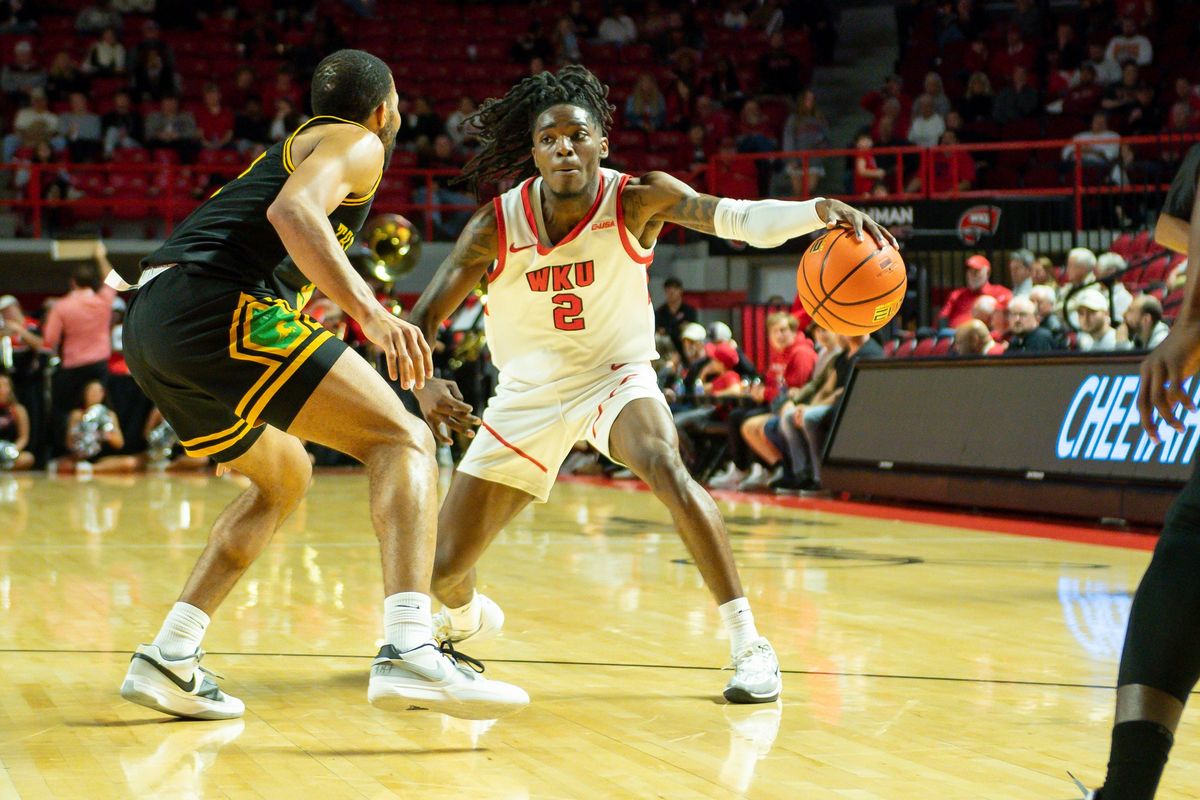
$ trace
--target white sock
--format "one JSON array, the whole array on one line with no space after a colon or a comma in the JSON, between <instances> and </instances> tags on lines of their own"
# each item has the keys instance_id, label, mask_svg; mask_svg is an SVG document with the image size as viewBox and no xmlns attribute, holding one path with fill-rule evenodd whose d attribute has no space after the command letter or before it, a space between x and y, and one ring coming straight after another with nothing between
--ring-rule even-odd
<instances>
[{"instance_id":1,"label":"white sock","mask_svg":"<svg viewBox=\"0 0 1200 800\"><path fill-rule=\"evenodd\" d=\"M401 592L386 597L384 601L384 629L386 641L402 653L432 641L432 629L431 598L426 594L418 592Z\"/></svg>"},{"instance_id":2,"label":"white sock","mask_svg":"<svg viewBox=\"0 0 1200 800\"><path fill-rule=\"evenodd\" d=\"M198 649L210 621L209 617L203 610L184 602L176 602L166 617L158 634L152 642L168 660L177 660L189 657Z\"/></svg>"},{"instance_id":3,"label":"white sock","mask_svg":"<svg viewBox=\"0 0 1200 800\"><path fill-rule=\"evenodd\" d=\"M729 634L731 654L736 655L742 650L759 637L755 624L753 615L747 598L740 597L719 606L718 610Z\"/></svg>"},{"instance_id":4,"label":"white sock","mask_svg":"<svg viewBox=\"0 0 1200 800\"><path fill-rule=\"evenodd\" d=\"M451 623L452 629L459 631L475 631L481 624L481 604L477 603L478 594L473 590L470 600L462 606L457 608L445 607Z\"/></svg>"}]
</instances>

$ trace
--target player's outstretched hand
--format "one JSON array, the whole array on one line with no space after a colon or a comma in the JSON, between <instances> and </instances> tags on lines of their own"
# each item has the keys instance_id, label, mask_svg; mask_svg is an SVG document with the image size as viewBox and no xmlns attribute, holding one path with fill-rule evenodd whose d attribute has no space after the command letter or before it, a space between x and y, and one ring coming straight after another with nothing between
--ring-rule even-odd
<instances>
[{"instance_id":1,"label":"player's outstretched hand","mask_svg":"<svg viewBox=\"0 0 1200 800\"><path fill-rule=\"evenodd\" d=\"M1174 408L1178 403L1191 412L1196 407L1183 389L1183 382L1200 371L1200 322L1188 322L1180 320L1172 328L1169 334L1155 350L1148 354L1142 364L1138 404L1142 427L1154 441L1158 441L1158 422L1154 419L1156 410L1162 421L1177 431L1183 431L1183 422L1174 414Z\"/></svg>"},{"instance_id":2,"label":"player's outstretched hand","mask_svg":"<svg viewBox=\"0 0 1200 800\"><path fill-rule=\"evenodd\" d=\"M892 234L866 214L838 200L830 199L825 201L826 205L822 216L825 221L827 228L843 227L851 229L857 240L862 241L864 232L871 235L880 247L888 245L898 249L898 242Z\"/></svg>"},{"instance_id":3,"label":"player's outstretched hand","mask_svg":"<svg viewBox=\"0 0 1200 800\"><path fill-rule=\"evenodd\" d=\"M420 405L423 416L438 441L445 444L452 444L451 437L442 431L443 423L449 430L461 432L469 438L474 436L474 429L480 424L480 420L474 415L472 406L465 402L455 382L441 379L430 379L423 389L414 393Z\"/></svg>"},{"instance_id":4,"label":"player's outstretched hand","mask_svg":"<svg viewBox=\"0 0 1200 800\"><path fill-rule=\"evenodd\" d=\"M399 380L403 389L423 388L426 378L433 375L432 353L421 330L416 326L402 320L380 307L369 319L360 322L362 329L367 338L383 352L387 364L389 377L394 381Z\"/></svg>"}]
</instances>

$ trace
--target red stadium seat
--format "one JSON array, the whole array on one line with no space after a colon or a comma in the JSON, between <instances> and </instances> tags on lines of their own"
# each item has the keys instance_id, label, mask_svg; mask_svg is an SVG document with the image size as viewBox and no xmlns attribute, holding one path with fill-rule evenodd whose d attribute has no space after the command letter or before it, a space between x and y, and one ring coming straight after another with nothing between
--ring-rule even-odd
<instances>
[{"instance_id":1,"label":"red stadium seat","mask_svg":"<svg viewBox=\"0 0 1200 800\"><path fill-rule=\"evenodd\" d=\"M954 338L952 334L938 337L931 355L936 356L945 356L949 354L954 344Z\"/></svg>"},{"instance_id":2,"label":"red stadium seat","mask_svg":"<svg viewBox=\"0 0 1200 800\"><path fill-rule=\"evenodd\" d=\"M892 338L885 343L883 347L883 353L885 358L893 357L901 342L901 340L897 338Z\"/></svg>"},{"instance_id":3,"label":"red stadium seat","mask_svg":"<svg viewBox=\"0 0 1200 800\"><path fill-rule=\"evenodd\" d=\"M912 357L914 351L917 345L917 340L913 338L902 343L897 349L895 353L895 358L907 358Z\"/></svg>"},{"instance_id":4,"label":"red stadium seat","mask_svg":"<svg viewBox=\"0 0 1200 800\"><path fill-rule=\"evenodd\" d=\"M925 336L918 339L912 353L912 357L920 358L932 355L938 338L934 336Z\"/></svg>"}]
</instances>

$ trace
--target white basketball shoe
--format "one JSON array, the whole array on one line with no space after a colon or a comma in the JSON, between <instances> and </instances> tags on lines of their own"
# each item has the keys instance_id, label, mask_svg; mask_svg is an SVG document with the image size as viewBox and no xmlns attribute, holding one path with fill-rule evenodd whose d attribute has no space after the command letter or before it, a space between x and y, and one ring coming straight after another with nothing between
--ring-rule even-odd
<instances>
[{"instance_id":1,"label":"white basketball shoe","mask_svg":"<svg viewBox=\"0 0 1200 800\"><path fill-rule=\"evenodd\" d=\"M734 675L729 681L723 693L726 700L732 703L766 703L775 701L781 693L782 682L779 664L773 648L765 638L759 637L734 656L732 667L736 670Z\"/></svg>"},{"instance_id":2,"label":"white basketball shoe","mask_svg":"<svg viewBox=\"0 0 1200 800\"><path fill-rule=\"evenodd\" d=\"M505 619L504 611L493 601L484 595L476 593L475 600L480 606L480 623L473 631L454 628L448 611L444 608L434 615L432 623L433 633L436 640L457 643L470 639L474 642L481 642L495 637L501 632Z\"/></svg>"},{"instance_id":3,"label":"white basketball shoe","mask_svg":"<svg viewBox=\"0 0 1200 800\"><path fill-rule=\"evenodd\" d=\"M425 709L465 719L496 719L519 711L529 704L529 695L517 686L482 678L483 663L457 652L449 642L443 642L440 647L431 642L402 653L389 643L382 647L372 666L367 698L372 705L388 710Z\"/></svg>"},{"instance_id":4,"label":"white basketball shoe","mask_svg":"<svg viewBox=\"0 0 1200 800\"><path fill-rule=\"evenodd\" d=\"M132 658L121 689L121 696L127 700L170 715L187 718L208 720L238 718L244 714L244 702L223 693L213 679L220 677L199 665L205 653L199 649L189 657L173 660L164 657L156 645L139 645Z\"/></svg>"}]
</instances>

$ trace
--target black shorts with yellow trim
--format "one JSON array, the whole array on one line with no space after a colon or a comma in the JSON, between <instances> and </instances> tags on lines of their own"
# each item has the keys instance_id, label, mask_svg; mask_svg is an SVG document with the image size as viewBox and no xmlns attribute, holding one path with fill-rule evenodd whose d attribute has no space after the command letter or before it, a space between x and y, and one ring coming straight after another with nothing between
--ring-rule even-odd
<instances>
[{"instance_id":1,"label":"black shorts with yellow trim","mask_svg":"<svg viewBox=\"0 0 1200 800\"><path fill-rule=\"evenodd\" d=\"M247 451L262 433L264 423L285 431L347 346L343 342L280 297L278 292L265 284L239 284L205 274L201 267L184 264L168 269L137 291L129 305L123 329L124 354L133 377L174 429L188 455L230 462Z\"/></svg>"}]
</instances>

